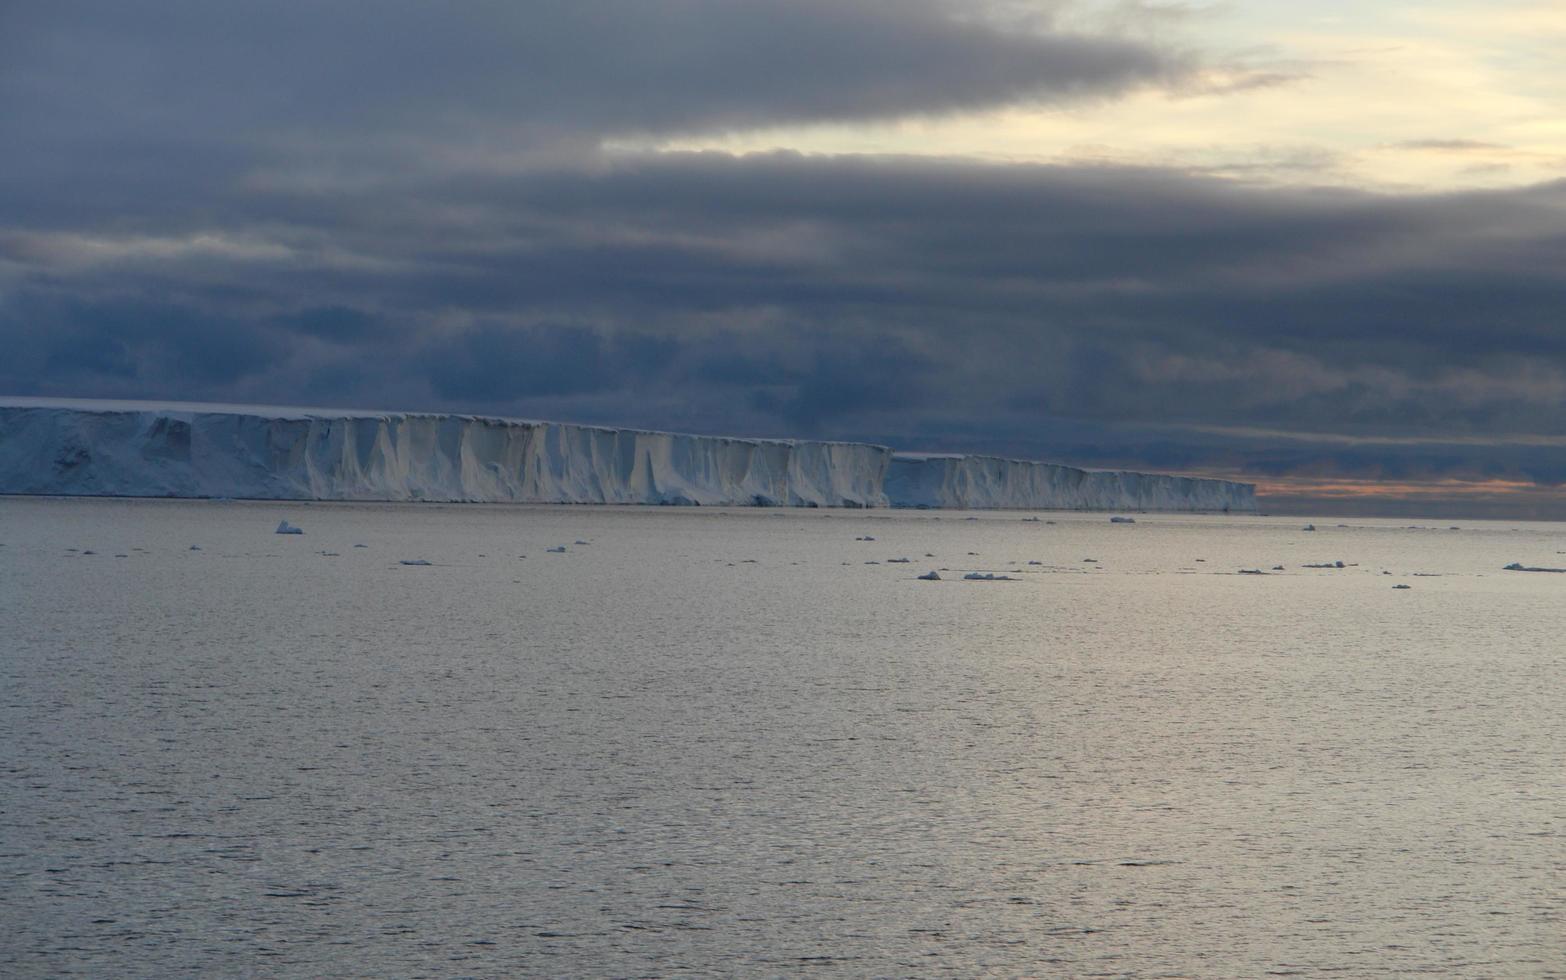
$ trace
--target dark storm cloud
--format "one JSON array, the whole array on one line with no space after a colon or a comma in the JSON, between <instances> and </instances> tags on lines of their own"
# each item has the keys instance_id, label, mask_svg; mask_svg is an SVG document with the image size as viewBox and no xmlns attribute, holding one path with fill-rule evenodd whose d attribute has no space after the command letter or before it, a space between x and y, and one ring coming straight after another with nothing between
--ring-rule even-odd
<instances>
[{"instance_id":1,"label":"dark storm cloud","mask_svg":"<svg viewBox=\"0 0 1566 980\"><path fill-rule=\"evenodd\" d=\"M285 0L264 4L217 4L195 0L149 4L63 0L10 6L3 15L1 114L36 140L61 148L110 143L129 151L123 165L139 168L150 154L212 153L202 146L232 140L269 153L377 136L406 147L427 139L456 139L463 145L508 146L517 136L665 133L820 120L849 120L942 112L1020 101L1051 101L1113 94L1187 74L1188 60L1141 42L1003 22L1000 5L911 0L674 0L550 0L438 3L398 0L369 4L336 0Z\"/></svg>"},{"instance_id":2,"label":"dark storm cloud","mask_svg":"<svg viewBox=\"0 0 1566 980\"><path fill-rule=\"evenodd\" d=\"M229 228L222 236L147 214L154 236L18 231L7 246L17 300L34 304L26 329L102 341L105 385L160 390L211 381L253 383L282 401L295 396L278 360L298 362L296 378L351 360L378 367L358 370L364 398L580 411L606 421L831 432L920 432L925 420L956 415L989 420L992 446L1027 450L1027 440L998 436L1011 421L1049 416L1113 423L1245 424L1324 432L1564 433L1566 236L1560 233L1566 187L1395 198L1341 191L1282 191L1157 170L976 165L959 161L698 155L649 156L587 173L563 170L505 178L428 180L325 194L267 191L223 198ZM37 389L50 377L18 372L7 382Z\"/></svg>"}]
</instances>

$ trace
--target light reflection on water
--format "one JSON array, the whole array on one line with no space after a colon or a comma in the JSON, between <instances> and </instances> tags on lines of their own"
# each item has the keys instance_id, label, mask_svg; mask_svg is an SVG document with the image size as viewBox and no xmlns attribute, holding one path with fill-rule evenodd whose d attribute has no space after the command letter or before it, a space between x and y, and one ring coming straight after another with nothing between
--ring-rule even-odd
<instances>
[{"instance_id":1,"label":"light reflection on water","mask_svg":"<svg viewBox=\"0 0 1566 980\"><path fill-rule=\"evenodd\" d=\"M671 975L784 972L811 966L847 975L1055 974L1253 976L1273 973L1558 975L1564 961L1566 576L1501 572L1503 564L1565 565L1566 527L1472 522L1459 531L1362 521L1346 528L1283 519L1138 516L1136 525L1110 525L1104 515L982 515L410 505L308 505L2 499L0 516L0 974ZM957 582L970 568L1016 575L1019 582ZM307 532L295 538L270 533L284 517ZM941 583L914 580L932 567L952 570Z\"/></svg>"}]
</instances>

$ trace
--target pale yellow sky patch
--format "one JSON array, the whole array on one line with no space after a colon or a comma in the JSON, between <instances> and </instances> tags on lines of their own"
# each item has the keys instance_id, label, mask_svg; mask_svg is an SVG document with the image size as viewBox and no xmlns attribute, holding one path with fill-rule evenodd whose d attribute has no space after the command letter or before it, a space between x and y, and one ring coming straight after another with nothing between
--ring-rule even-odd
<instances>
[{"instance_id":1,"label":"pale yellow sky patch","mask_svg":"<svg viewBox=\"0 0 1566 980\"><path fill-rule=\"evenodd\" d=\"M1367 3L1324 10L1260 1L1214 8L1188 22L1182 45L1206 51L1211 71L1185 92L1141 91L1117 100L1068 107L1019 107L940 118L779 128L664 143L659 149L707 149L739 153L786 149L809 153L904 154L1020 162L1098 162L1196 169L1260 182L1356 186L1384 190L1433 190L1524 185L1566 176L1566 58L1559 57L1566 37L1566 5L1429 4L1416 6ZM1279 76L1273 84L1234 85L1252 74Z\"/></svg>"}]
</instances>

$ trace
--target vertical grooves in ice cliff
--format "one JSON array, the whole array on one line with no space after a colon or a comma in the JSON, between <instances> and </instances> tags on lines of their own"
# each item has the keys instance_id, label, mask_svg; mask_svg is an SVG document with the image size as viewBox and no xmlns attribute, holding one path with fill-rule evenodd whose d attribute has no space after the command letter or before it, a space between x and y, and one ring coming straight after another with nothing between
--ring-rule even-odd
<instances>
[{"instance_id":1,"label":"vertical grooves in ice cliff","mask_svg":"<svg viewBox=\"0 0 1566 980\"><path fill-rule=\"evenodd\" d=\"M131 403L58 403L34 398L0 402L0 493L286 499L813 506L1254 511L1254 488L1248 484L1184 477L1084 470L1054 464L978 456L921 456L867 444L725 438L454 415L328 412Z\"/></svg>"},{"instance_id":2,"label":"vertical grooves in ice cliff","mask_svg":"<svg viewBox=\"0 0 1566 980\"><path fill-rule=\"evenodd\" d=\"M812 506L886 506L882 483L892 452L881 446L735 439L465 416L274 411L171 406L65 404L22 400L0 405L0 493L345 500L425 500L570 503L793 504Z\"/></svg>"}]
</instances>

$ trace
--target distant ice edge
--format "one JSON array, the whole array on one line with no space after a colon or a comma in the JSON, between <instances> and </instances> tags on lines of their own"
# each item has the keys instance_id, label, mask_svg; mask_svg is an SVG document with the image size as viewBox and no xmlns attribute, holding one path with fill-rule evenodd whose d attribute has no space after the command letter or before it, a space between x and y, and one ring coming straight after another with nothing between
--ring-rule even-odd
<instances>
[{"instance_id":1,"label":"distant ice edge","mask_svg":"<svg viewBox=\"0 0 1566 980\"><path fill-rule=\"evenodd\" d=\"M1252 484L1221 480L1123 471L1086 470L1059 464L979 455L951 455L895 453L884 486L891 507L954 509L1129 510L1207 512L1256 512L1255 488Z\"/></svg>"},{"instance_id":2,"label":"distant ice edge","mask_svg":"<svg viewBox=\"0 0 1566 980\"><path fill-rule=\"evenodd\" d=\"M130 403L68 404L27 400L0 404L0 494L365 501L400 500L547 503L1248 511L1256 508L1251 484L1135 473L1085 471L1051 464L973 456L920 456L862 443L727 438L464 415L318 411Z\"/></svg>"}]
</instances>

